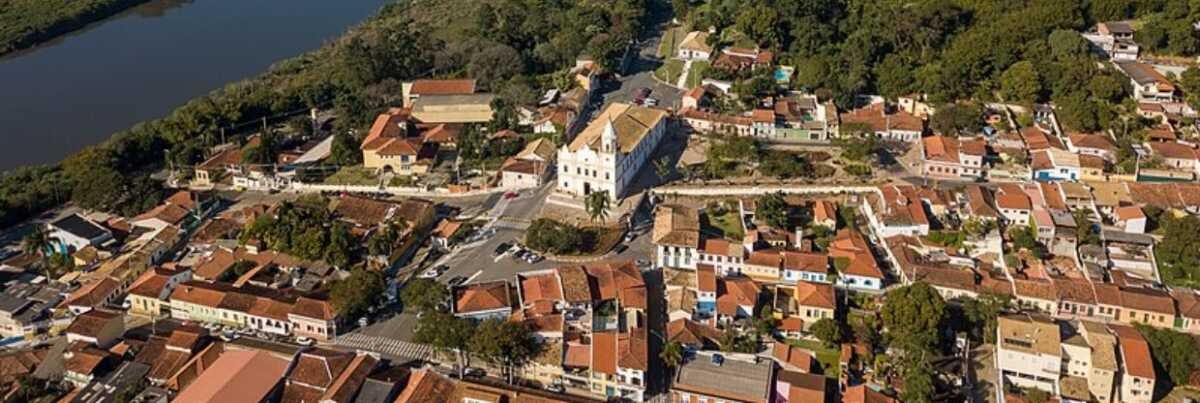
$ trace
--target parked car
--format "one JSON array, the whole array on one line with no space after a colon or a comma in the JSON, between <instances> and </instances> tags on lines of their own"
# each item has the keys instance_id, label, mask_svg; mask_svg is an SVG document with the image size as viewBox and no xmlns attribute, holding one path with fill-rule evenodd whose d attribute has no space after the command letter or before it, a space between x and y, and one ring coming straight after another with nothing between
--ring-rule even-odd
<instances>
[{"instance_id":1,"label":"parked car","mask_svg":"<svg viewBox=\"0 0 1200 403\"><path fill-rule=\"evenodd\" d=\"M297 344L304 346L312 346L315 342L315 340L309 337L305 336L300 336L295 339L295 340Z\"/></svg>"},{"instance_id":2,"label":"parked car","mask_svg":"<svg viewBox=\"0 0 1200 403\"><path fill-rule=\"evenodd\" d=\"M629 242L633 241L637 236L636 232L631 231L627 231L624 237L624 242L628 243Z\"/></svg>"},{"instance_id":3,"label":"parked car","mask_svg":"<svg viewBox=\"0 0 1200 403\"><path fill-rule=\"evenodd\" d=\"M418 277L425 279L432 279L436 278L441 274L434 268L430 268L422 272Z\"/></svg>"},{"instance_id":4,"label":"parked car","mask_svg":"<svg viewBox=\"0 0 1200 403\"><path fill-rule=\"evenodd\" d=\"M506 192L503 197L506 199L513 199L519 196L519 194L515 192Z\"/></svg>"},{"instance_id":5,"label":"parked car","mask_svg":"<svg viewBox=\"0 0 1200 403\"><path fill-rule=\"evenodd\" d=\"M565 393L565 388L560 384L552 384L546 386L546 390L547 390L554 393Z\"/></svg>"},{"instance_id":6,"label":"parked car","mask_svg":"<svg viewBox=\"0 0 1200 403\"><path fill-rule=\"evenodd\" d=\"M635 103L641 104L652 92L649 88L641 87L634 90L633 93Z\"/></svg>"},{"instance_id":7,"label":"parked car","mask_svg":"<svg viewBox=\"0 0 1200 403\"><path fill-rule=\"evenodd\" d=\"M504 254L504 253L509 251L512 246L512 244L506 242L499 245L498 245L496 249L494 251L494 255L497 256Z\"/></svg>"},{"instance_id":8,"label":"parked car","mask_svg":"<svg viewBox=\"0 0 1200 403\"><path fill-rule=\"evenodd\" d=\"M461 285L467 281L466 277L462 276L453 276L447 283L447 285L453 287Z\"/></svg>"},{"instance_id":9,"label":"parked car","mask_svg":"<svg viewBox=\"0 0 1200 403\"><path fill-rule=\"evenodd\" d=\"M622 244L617 246L614 250L615 253L618 254L625 252L628 248L628 246L624 244Z\"/></svg>"},{"instance_id":10,"label":"parked car","mask_svg":"<svg viewBox=\"0 0 1200 403\"><path fill-rule=\"evenodd\" d=\"M638 267L648 267L650 266L650 262L646 259L637 259L635 262Z\"/></svg>"},{"instance_id":11,"label":"parked car","mask_svg":"<svg viewBox=\"0 0 1200 403\"><path fill-rule=\"evenodd\" d=\"M542 256L535 254L531 254L529 258L527 258L527 262L531 264L535 264L540 262L546 259Z\"/></svg>"},{"instance_id":12,"label":"parked car","mask_svg":"<svg viewBox=\"0 0 1200 403\"><path fill-rule=\"evenodd\" d=\"M653 98L647 98L642 102L647 106L658 106L659 102L657 99Z\"/></svg>"},{"instance_id":13,"label":"parked car","mask_svg":"<svg viewBox=\"0 0 1200 403\"><path fill-rule=\"evenodd\" d=\"M486 376L486 372L479 368L469 367L463 370L464 377L482 377Z\"/></svg>"}]
</instances>

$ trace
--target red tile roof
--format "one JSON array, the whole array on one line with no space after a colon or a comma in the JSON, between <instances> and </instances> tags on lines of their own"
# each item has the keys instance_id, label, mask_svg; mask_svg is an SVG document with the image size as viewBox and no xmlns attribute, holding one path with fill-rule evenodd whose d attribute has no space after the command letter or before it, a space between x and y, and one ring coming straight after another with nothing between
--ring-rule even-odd
<instances>
[{"instance_id":1,"label":"red tile roof","mask_svg":"<svg viewBox=\"0 0 1200 403\"><path fill-rule=\"evenodd\" d=\"M414 81L409 91L410 94L429 95L467 95L475 93L476 87L476 83L474 79L440 80L427 79Z\"/></svg>"},{"instance_id":2,"label":"red tile roof","mask_svg":"<svg viewBox=\"0 0 1200 403\"><path fill-rule=\"evenodd\" d=\"M1110 324L1109 327L1117 336L1126 372L1131 375L1141 378L1150 379L1156 379L1151 353L1147 342L1137 330L1128 326L1114 324Z\"/></svg>"},{"instance_id":3,"label":"red tile roof","mask_svg":"<svg viewBox=\"0 0 1200 403\"><path fill-rule=\"evenodd\" d=\"M512 306L509 296L508 283L503 281L474 284L455 289L455 313L472 313L507 308Z\"/></svg>"}]
</instances>

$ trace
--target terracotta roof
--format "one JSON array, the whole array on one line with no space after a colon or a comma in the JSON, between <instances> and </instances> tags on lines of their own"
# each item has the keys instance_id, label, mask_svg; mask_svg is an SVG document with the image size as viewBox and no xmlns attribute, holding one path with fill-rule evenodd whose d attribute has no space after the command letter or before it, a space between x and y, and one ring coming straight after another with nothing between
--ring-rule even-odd
<instances>
[{"instance_id":1,"label":"terracotta roof","mask_svg":"<svg viewBox=\"0 0 1200 403\"><path fill-rule=\"evenodd\" d=\"M667 340L677 342L686 345L701 347L715 345L720 336L720 331L713 327L692 320L687 318L681 318L669 322L667 326Z\"/></svg>"},{"instance_id":2,"label":"terracotta roof","mask_svg":"<svg viewBox=\"0 0 1200 403\"><path fill-rule=\"evenodd\" d=\"M995 200L998 207L1004 209L1009 209L1028 210L1032 209L1032 204L1029 198L1019 187L1013 186L1001 186L995 195Z\"/></svg>"},{"instance_id":3,"label":"terracotta roof","mask_svg":"<svg viewBox=\"0 0 1200 403\"><path fill-rule=\"evenodd\" d=\"M782 253L778 250L766 249L768 250L760 250L751 252L745 262L746 265L773 267L777 269L781 266L783 259Z\"/></svg>"},{"instance_id":4,"label":"terracotta roof","mask_svg":"<svg viewBox=\"0 0 1200 403\"><path fill-rule=\"evenodd\" d=\"M399 403L452 403L453 394L456 388L454 381L430 369L418 369L413 371L411 377L406 385L394 402Z\"/></svg>"},{"instance_id":5,"label":"terracotta roof","mask_svg":"<svg viewBox=\"0 0 1200 403\"><path fill-rule=\"evenodd\" d=\"M298 297L288 314L328 321L336 319L337 313L332 304L327 301L306 297Z\"/></svg>"},{"instance_id":6,"label":"terracotta roof","mask_svg":"<svg viewBox=\"0 0 1200 403\"><path fill-rule=\"evenodd\" d=\"M1127 326L1114 324L1110 324L1109 328L1116 334L1125 366L1125 371L1129 374L1141 378L1152 379L1156 378L1152 358L1148 344L1141 334L1134 328Z\"/></svg>"},{"instance_id":7,"label":"terracotta roof","mask_svg":"<svg viewBox=\"0 0 1200 403\"><path fill-rule=\"evenodd\" d=\"M713 49L707 42L708 33L703 31L693 31L686 34L684 38L678 46L681 49L693 50L707 53L711 53Z\"/></svg>"},{"instance_id":8,"label":"terracotta roof","mask_svg":"<svg viewBox=\"0 0 1200 403\"><path fill-rule=\"evenodd\" d=\"M495 281L497 282L481 283L455 288L455 312L461 314L508 308L512 306L509 296L508 283L503 281Z\"/></svg>"},{"instance_id":9,"label":"terracotta roof","mask_svg":"<svg viewBox=\"0 0 1200 403\"><path fill-rule=\"evenodd\" d=\"M929 221L920 198L915 187L907 185L886 185L880 187L883 199L882 213L885 224L906 225L928 225Z\"/></svg>"},{"instance_id":10,"label":"terracotta roof","mask_svg":"<svg viewBox=\"0 0 1200 403\"><path fill-rule=\"evenodd\" d=\"M617 375L617 353L618 332L614 331L602 331L600 332L594 332L592 336L592 354L591 369L595 372L611 375Z\"/></svg>"},{"instance_id":11,"label":"terracotta roof","mask_svg":"<svg viewBox=\"0 0 1200 403\"><path fill-rule=\"evenodd\" d=\"M812 352L798 347L795 347L783 342L775 342L773 350L773 357L782 364L785 364L806 373L813 371L815 358Z\"/></svg>"},{"instance_id":12,"label":"terracotta roof","mask_svg":"<svg viewBox=\"0 0 1200 403\"><path fill-rule=\"evenodd\" d=\"M1114 212L1117 219L1122 221L1127 220L1143 218L1147 218L1140 207L1134 206L1127 206L1125 207L1118 207Z\"/></svg>"},{"instance_id":13,"label":"terracotta roof","mask_svg":"<svg viewBox=\"0 0 1200 403\"><path fill-rule=\"evenodd\" d=\"M78 316L71 323L66 330L67 333L75 334L88 337L96 337L100 336L100 332L113 320L120 320L123 315L115 312L93 309Z\"/></svg>"},{"instance_id":14,"label":"terracotta roof","mask_svg":"<svg viewBox=\"0 0 1200 403\"><path fill-rule=\"evenodd\" d=\"M847 388L842 397L842 403L895 403L899 401L868 387L864 384Z\"/></svg>"},{"instance_id":15,"label":"terracotta roof","mask_svg":"<svg viewBox=\"0 0 1200 403\"><path fill-rule=\"evenodd\" d=\"M385 222L394 216L399 204L383 201L348 195L343 195L331 202L332 210L342 219L353 222L359 225L370 226L376 225Z\"/></svg>"},{"instance_id":16,"label":"terracotta roof","mask_svg":"<svg viewBox=\"0 0 1200 403\"><path fill-rule=\"evenodd\" d=\"M644 371L648 370L648 364L649 360L647 332L645 327L630 329L627 333L623 333L618 336L618 368L634 369Z\"/></svg>"},{"instance_id":17,"label":"terracotta roof","mask_svg":"<svg viewBox=\"0 0 1200 403\"><path fill-rule=\"evenodd\" d=\"M1162 291L1143 288L1132 287L1128 288L1122 288L1120 293L1122 304L1125 308L1158 313L1173 316L1176 314L1174 303L1169 294Z\"/></svg>"},{"instance_id":18,"label":"terracotta roof","mask_svg":"<svg viewBox=\"0 0 1200 403\"><path fill-rule=\"evenodd\" d=\"M1154 154L1170 159L1174 159L1197 160L1197 151L1193 146L1175 142L1150 142L1149 146Z\"/></svg>"},{"instance_id":19,"label":"terracotta roof","mask_svg":"<svg viewBox=\"0 0 1200 403\"><path fill-rule=\"evenodd\" d=\"M745 248L738 242L733 242L728 240L716 238L702 238L700 248L705 254L714 255L736 257L743 257L745 254Z\"/></svg>"},{"instance_id":20,"label":"terracotta roof","mask_svg":"<svg viewBox=\"0 0 1200 403\"><path fill-rule=\"evenodd\" d=\"M1078 133L1069 135L1070 143L1076 147L1097 149L1111 151L1115 152L1118 148L1117 144L1108 136L1095 134L1083 134Z\"/></svg>"},{"instance_id":21,"label":"terracotta roof","mask_svg":"<svg viewBox=\"0 0 1200 403\"><path fill-rule=\"evenodd\" d=\"M121 284L110 276L106 276L99 279L93 280L70 294L60 306L76 306L96 308L105 303L107 299L115 293L119 292Z\"/></svg>"},{"instance_id":22,"label":"terracotta roof","mask_svg":"<svg viewBox=\"0 0 1200 403\"><path fill-rule=\"evenodd\" d=\"M760 292L759 286L752 279L741 277L728 277L718 280L718 295L717 300L718 312L725 315L735 315L739 306L748 306L752 307L756 305Z\"/></svg>"},{"instance_id":23,"label":"terracotta roof","mask_svg":"<svg viewBox=\"0 0 1200 403\"><path fill-rule=\"evenodd\" d=\"M128 294L137 295L149 298L158 298L162 291L168 284L171 276L157 273L155 270L148 270L139 277L129 288Z\"/></svg>"},{"instance_id":24,"label":"terracotta roof","mask_svg":"<svg viewBox=\"0 0 1200 403\"><path fill-rule=\"evenodd\" d=\"M476 83L474 79L440 80L425 79L414 81L409 91L410 94L430 95L464 95L476 93Z\"/></svg>"},{"instance_id":25,"label":"terracotta roof","mask_svg":"<svg viewBox=\"0 0 1200 403\"><path fill-rule=\"evenodd\" d=\"M836 222L838 217L837 215L836 208L833 202L822 200L816 200L813 205L813 220L818 223L830 220Z\"/></svg>"},{"instance_id":26,"label":"terracotta roof","mask_svg":"<svg viewBox=\"0 0 1200 403\"><path fill-rule=\"evenodd\" d=\"M866 124L875 132L884 132L894 130L899 130L915 132L922 132L924 128L924 121L919 117L904 111L897 111L887 114L882 103L877 103L868 106L840 114L839 118L843 124L848 123L859 123Z\"/></svg>"},{"instance_id":27,"label":"terracotta roof","mask_svg":"<svg viewBox=\"0 0 1200 403\"><path fill-rule=\"evenodd\" d=\"M710 265L704 264L698 264L696 272L697 274L697 287L700 292L718 292L718 287L715 272L715 268Z\"/></svg>"},{"instance_id":28,"label":"terracotta roof","mask_svg":"<svg viewBox=\"0 0 1200 403\"><path fill-rule=\"evenodd\" d=\"M925 159L953 163L960 163L959 152L959 143L957 139L938 135L923 138L922 140L924 147Z\"/></svg>"},{"instance_id":29,"label":"terracotta roof","mask_svg":"<svg viewBox=\"0 0 1200 403\"><path fill-rule=\"evenodd\" d=\"M828 273L829 269L829 256L821 254L803 252L783 251L783 266L784 270L800 271L818 273Z\"/></svg>"},{"instance_id":30,"label":"terracotta roof","mask_svg":"<svg viewBox=\"0 0 1200 403\"><path fill-rule=\"evenodd\" d=\"M65 359L64 366L66 371L78 374L87 375L96 375L95 372L103 363L109 359L110 354L105 351L80 343L75 343L68 347L70 349L71 357Z\"/></svg>"},{"instance_id":31,"label":"terracotta roof","mask_svg":"<svg viewBox=\"0 0 1200 403\"><path fill-rule=\"evenodd\" d=\"M798 304L803 307L814 307L830 309L835 309L836 305L836 299L834 290L832 285L805 282L801 281L796 283L796 287L795 298Z\"/></svg>"},{"instance_id":32,"label":"terracotta roof","mask_svg":"<svg viewBox=\"0 0 1200 403\"><path fill-rule=\"evenodd\" d=\"M302 352L296 360L288 377L289 383L296 382L324 389L330 386L334 381L349 365L355 357L355 353L336 351L323 348L315 348Z\"/></svg>"},{"instance_id":33,"label":"terracotta roof","mask_svg":"<svg viewBox=\"0 0 1200 403\"><path fill-rule=\"evenodd\" d=\"M563 293L557 276L553 273L548 273L526 277L520 281L522 302L525 304L531 304L540 301L558 301L563 299Z\"/></svg>"}]
</instances>

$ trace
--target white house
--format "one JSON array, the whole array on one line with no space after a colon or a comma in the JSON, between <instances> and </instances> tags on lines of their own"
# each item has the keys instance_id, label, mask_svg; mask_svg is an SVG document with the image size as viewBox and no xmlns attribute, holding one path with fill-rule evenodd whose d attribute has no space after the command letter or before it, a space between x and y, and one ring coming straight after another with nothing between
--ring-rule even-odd
<instances>
[{"instance_id":1,"label":"white house","mask_svg":"<svg viewBox=\"0 0 1200 403\"><path fill-rule=\"evenodd\" d=\"M57 253L69 254L88 246L102 246L113 240L111 231L76 213L47 224L48 235L51 240L51 245Z\"/></svg>"},{"instance_id":2,"label":"white house","mask_svg":"<svg viewBox=\"0 0 1200 403\"><path fill-rule=\"evenodd\" d=\"M1161 102L1170 102L1176 99L1176 88L1173 83L1150 65L1134 61L1120 61L1115 63L1118 69L1129 78L1134 91L1134 99L1138 101Z\"/></svg>"},{"instance_id":3,"label":"white house","mask_svg":"<svg viewBox=\"0 0 1200 403\"><path fill-rule=\"evenodd\" d=\"M1059 325L1051 319L1025 314L1002 316L998 318L996 364L1001 376L1001 382L1024 388L1037 388L1056 396L1060 390L1059 380L1063 364L1062 359L1061 337Z\"/></svg>"},{"instance_id":4,"label":"white house","mask_svg":"<svg viewBox=\"0 0 1200 403\"><path fill-rule=\"evenodd\" d=\"M700 31L692 31L687 34L679 44L677 54L679 58L686 60L701 60L705 61L709 60L712 55L714 48L707 43L709 33Z\"/></svg>"},{"instance_id":5,"label":"white house","mask_svg":"<svg viewBox=\"0 0 1200 403\"><path fill-rule=\"evenodd\" d=\"M571 143L560 148L558 152L559 173L558 178L558 191L575 196L586 196L594 192L605 192L613 199L623 198L626 186L630 184L638 171L650 157L665 133L668 115L666 111L620 103L613 103L603 110Z\"/></svg>"},{"instance_id":6,"label":"white house","mask_svg":"<svg viewBox=\"0 0 1200 403\"><path fill-rule=\"evenodd\" d=\"M534 188L542 185L552 165L555 151L553 143L545 138L539 138L527 144L521 152L505 161L500 170L502 187L516 189Z\"/></svg>"}]
</instances>

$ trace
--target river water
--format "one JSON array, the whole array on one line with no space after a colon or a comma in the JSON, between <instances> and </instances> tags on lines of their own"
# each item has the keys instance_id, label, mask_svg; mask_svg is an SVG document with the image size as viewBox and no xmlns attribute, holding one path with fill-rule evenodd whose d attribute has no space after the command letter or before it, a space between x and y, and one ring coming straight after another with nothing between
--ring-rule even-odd
<instances>
[{"instance_id":1,"label":"river water","mask_svg":"<svg viewBox=\"0 0 1200 403\"><path fill-rule=\"evenodd\" d=\"M388 0L155 0L38 47L0 58L0 171L23 165L53 163L88 145L98 143L138 122L164 116L178 105L230 82L258 74L275 62L315 48L376 12Z\"/></svg>"}]
</instances>

